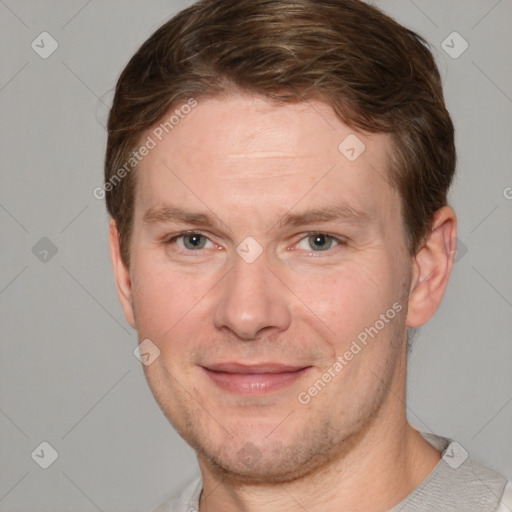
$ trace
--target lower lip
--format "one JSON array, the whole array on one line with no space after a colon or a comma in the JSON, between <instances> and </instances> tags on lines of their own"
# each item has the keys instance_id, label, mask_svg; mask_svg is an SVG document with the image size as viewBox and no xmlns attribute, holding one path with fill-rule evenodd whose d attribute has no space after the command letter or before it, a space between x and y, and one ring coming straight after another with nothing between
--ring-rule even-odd
<instances>
[{"instance_id":1,"label":"lower lip","mask_svg":"<svg viewBox=\"0 0 512 512\"><path fill-rule=\"evenodd\" d=\"M218 387L231 392L248 395L262 395L279 390L295 382L304 376L308 368L292 372L251 374L243 374L220 372L212 371L205 368L204 369L208 375Z\"/></svg>"}]
</instances>

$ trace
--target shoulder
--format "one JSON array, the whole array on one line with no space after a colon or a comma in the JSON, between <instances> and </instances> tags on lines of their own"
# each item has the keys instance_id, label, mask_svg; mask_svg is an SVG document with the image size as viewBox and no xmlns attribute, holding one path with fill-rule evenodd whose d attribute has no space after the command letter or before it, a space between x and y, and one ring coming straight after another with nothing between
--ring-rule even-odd
<instances>
[{"instance_id":1,"label":"shoulder","mask_svg":"<svg viewBox=\"0 0 512 512\"><path fill-rule=\"evenodd\" d=\"M495 512L509 512L512 508L512 481L509 480L507 483L498 508Z\"/></svg>"},{"instance_id":2,"label":"shoulder","mask_svg":"<svg viewBox=\"0 0 512 512\"><path fill-rule=\"evenodd\" d=\"M504 493L507 480L504 476L472 459L460 444L450 439L421 433L423 437L433 446L441 452L442 458L428 477L403 501L393 508L391 512L408 511L420 512L435 510L442 510L448 512L495 512L500 504L506 499Z\"/></svg>"},{"instance_id":3,"label":"shoulder","mask_svg":"<svg viewBox=\"0 0 512 512\"><path fill-rule=\"evenodd\" d=\"M202 481L200 477L197 477L189 483L176 494L160 505L154 512L198 512L199 506L199 498L202 488Z\"/></svg>"}]
</instances>

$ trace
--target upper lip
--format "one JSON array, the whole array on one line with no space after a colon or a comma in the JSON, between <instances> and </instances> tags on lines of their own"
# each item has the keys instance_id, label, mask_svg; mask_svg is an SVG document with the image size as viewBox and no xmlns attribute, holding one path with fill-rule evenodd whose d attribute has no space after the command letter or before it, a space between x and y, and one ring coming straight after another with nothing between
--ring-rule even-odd
<instances>
[{"instance_id":1,"label":"upper lip","mask_svg":"<svg viewBox=\"0 0 512 512\"><path fill-rule=\"evenodd\" d=\"M292 372L298 371L308 367L307 365L285 365L277 363L265 363L248 365L231 362L226 362L224 363L217 363L204 365L204 368L212 371L228 373L245 374L279 373Z\"/></svg>"}]
</instances>

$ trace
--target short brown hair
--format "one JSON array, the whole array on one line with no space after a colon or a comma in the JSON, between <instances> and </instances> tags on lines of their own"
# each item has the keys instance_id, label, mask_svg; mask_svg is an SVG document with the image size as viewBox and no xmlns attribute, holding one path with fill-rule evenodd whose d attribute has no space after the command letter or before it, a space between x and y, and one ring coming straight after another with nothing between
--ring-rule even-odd
<instances>
[{"instance_id":1,"label":"short brown hair","mask_svg":"<svg viewBox=\"0 0 512 512\"><path fill-rule=\"evenodd\" d=\"M424 238L431 231L434 212L447 204L447 194L455 169L454 128L443 99L441 80L433 57L423 38L396 22L376 8L358 0L201 0L180 12L157 30L140 48L125 67L118 81L108 123L108 139L105 162L105 183L111 183L116 173L128 160L147 129L155 125L169 110L191 98L198 99L235 91L240 91L262 95L279 103L318 99L330 105L341 120L352 128L374 133L383 132L392 135L393 149L389 164L388 180L400 193L405 236L409 253L415 254ZM106 190L106 205L119 230L122 259L129 266L136 178L135 170Z\"/></svg>"}]
</instances>

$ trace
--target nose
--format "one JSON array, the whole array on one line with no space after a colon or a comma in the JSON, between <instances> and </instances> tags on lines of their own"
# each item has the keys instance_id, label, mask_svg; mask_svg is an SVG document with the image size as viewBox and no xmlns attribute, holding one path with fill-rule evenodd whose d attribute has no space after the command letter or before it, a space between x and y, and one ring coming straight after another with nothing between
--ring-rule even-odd
<instances>
[{"instance_id":1,"label":"nose","mask_svg":"<svg viewBox=\"0 0 512 512\"><path fill-rule=\"evenodd\" d=\"M291 313L289 305L291 304L291 293L283 282L270 267L264 251L255 261L249 263L235 253L233 267L216 291L218 295L214 315L214 321L217 329L230 331L238 338L247 341L257 339L263 332L269 334L286 330L289 326L291 321Z\"/></svg>"}]
</instances>

